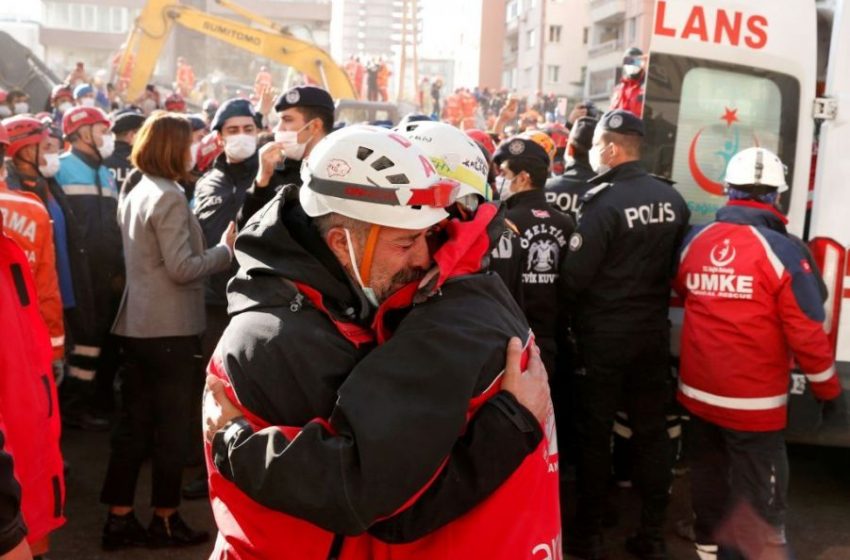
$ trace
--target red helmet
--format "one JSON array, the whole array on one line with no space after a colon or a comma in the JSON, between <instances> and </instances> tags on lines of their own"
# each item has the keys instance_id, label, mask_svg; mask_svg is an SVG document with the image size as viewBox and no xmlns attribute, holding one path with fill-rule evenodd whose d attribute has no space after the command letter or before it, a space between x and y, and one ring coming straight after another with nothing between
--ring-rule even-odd
<instances>
[{"instance_id":1,"label":"red helmet","mask_svg":"<svg viewBox=\"0 0 850 560\"><path fill-rule=\"evenodd\" d=\"M167 97L164 103L166 110L170 111L183 112L186 110L186 103L183 97L176 93L174 93Z\"/></svg>"},{"instance_id":2,"label":"red helmet","mask_svg":"<svg viewBox=\"0 0 850 560\"><path fill-rule=\"evenodd\" d=\"M62 130L64 135L68 136L75 132L81 127L87 125L93 125L99 123L104 123L108 128L111 124L107 116L101 109L94 107L77 106L65 112L62 121Z\"/></svg>"},{"instance_id":3,"label":"red helmet","mask_svg":"<svg viewBox=\"0 0 850 560\"><path fill-rule=\"evenodd\" d=\"M18 115L4 120L3 123L6 129L8 142L7 155L13 158L17 152L26 146L40 143L48 134L47 127L39 120L30 116Z\"/></svg>"},{"instance_id":4,"label":"red helmet","mask_svg":"<svg viewBox=\"0 0 850 560\"><path fill-rule=\"evenodd\" d=\"M9 144L9 136L3 122L0 122L0 145L4 145L8 146Z\"/></svg>"},{"instance_id":5,"label":"red helmet","mask_svg":"<svg viewBox=\"0 0 850 560\"><path fill-rule=\"evenodd\" d=\"M53 87L51 94L51 102L55 102L59 99L63 97L67 97L69 101L73 101L73 92L70 87L65 85L60 84Z\"/></svg>"},{"instance_id":6,"label":"red helmet","mask_svg":"<svg viewBox=\"0 0 850 560\"><path fill-rule=\"evenodd\" d=\"M469 138L483 145L488 152L492 156L496 148L495 144L491 136L486 132L479 129L467 129L465 132Z\"/></svg>"},{"instance_id":7,"label":"red helmet","mask_svg":"<svg viewBox=\"0 0 850 560\"><path fill-rule=\"evenodd\" d=\"M214 131L204 136L200 142L197 155L196 166L199 171L204 172L209 168L218 156L222 153L223 149L219 134Z\"/></svg>"}]
</instances>

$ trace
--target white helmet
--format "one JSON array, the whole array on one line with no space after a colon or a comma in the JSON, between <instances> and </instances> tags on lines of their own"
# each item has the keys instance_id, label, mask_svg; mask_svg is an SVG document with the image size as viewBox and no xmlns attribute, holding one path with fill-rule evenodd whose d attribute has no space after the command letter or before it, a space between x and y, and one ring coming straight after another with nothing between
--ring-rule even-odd
<instances>
[{"instance_id":1,"label":"white helmet","mask_svg":"<svg viewBox=\"0 0 850 560\"><path fill-rule=\"evenodd\" d=\"M473 196L473 200L466 199L465 205L473 208L477 206L478 196L488 201L492 200L492 194L488 179L489 165L479 146L462 131L446 122L413 122L413 126L399 131L421 148L430 159L439 174L443 177L460 183L458 198Z\"/></svg>"},{"instance_id":2,"label":"white helmet","mask_svg":"<svg viewBox=\"0 0 850 560\"><path fill-rule=\"evenodd\" d=\"M302 166L301 173L303 184L300 190L300 201L306 213L312 217L335 213L376 225L412 230L429 228L449 216L444 208L454 203L458 189L457 183L442 179L421 149L399 134L379 127L358 125L344 128L327 136L316 145Z\"/></svg>"},{"instance_id":3,"label":"white helmet","mask_svg":"<svg viewBox=\"0 0 850 560\"><path fill-rule=\"evenodd\" d=\"M727 167L725 181L726 185L730 187L749 187L757 186L775 188L781 193L789 189L785 179L786 168L777 155L767 149L759 147L752 147L737 153L730 161Z\"/></svg>"}]
</instances>

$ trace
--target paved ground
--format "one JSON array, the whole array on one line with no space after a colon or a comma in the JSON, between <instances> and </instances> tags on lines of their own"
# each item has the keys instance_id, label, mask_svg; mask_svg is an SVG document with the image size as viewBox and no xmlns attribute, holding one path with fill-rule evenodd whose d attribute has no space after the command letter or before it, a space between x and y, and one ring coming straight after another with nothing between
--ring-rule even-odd
<instances>
[{"instance_id":1,"label":"paved ground","mask_svg":"<svg viewBox=\"0 0 850 560\"><path fill-rule=\"evenodd\" d=\"M796 447L791 449L792 483L790 500L792 508L788 528L789 538L794 546L797 560L850 560L850 450L807 447ZM91 434L68 430L64 435L63 444L65 455L72 466L72 473L68 484L67 525L57 532L53 541L53 550L49 556L52 560L75 559L97 560L106 559L137 560L157 558L180 560L206 558L212 545L187 549L152 552L144 549L105 554L99 547L99 538L106 509L98 503L98 495L108 456L108 436L104 434ZM619 544L633 527L632 520L636 519L637 503L632 491L618 489L615 500L620 512L621 522L611 539ZM192 526L214 529L207 501L186 502L182 509L184 516ZM675 485L671 519L683 518L688 514L687 479L678 479ZM144 469L138 496L138 513L144 524L152 514L147 506L149 493L149 469ZM669 540L672 557L678 560L695 560L689 544L675 536L671 527ZM630 556L619 548L612 556L612 560L626 559ZM196 470L187 474L187 479L194 474Z\"/></svg>"}]
</instances>

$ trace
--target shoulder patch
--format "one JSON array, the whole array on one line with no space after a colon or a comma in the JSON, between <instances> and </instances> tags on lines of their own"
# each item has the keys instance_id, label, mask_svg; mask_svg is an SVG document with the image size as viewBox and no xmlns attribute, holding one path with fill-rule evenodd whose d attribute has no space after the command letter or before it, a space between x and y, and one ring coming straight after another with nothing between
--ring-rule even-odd
<instances>
[{"instance_id":1,"label":"shoulder patch","mask_svg":"<svg viewBox=\"0 0 850 560\"><path fill-rule=\"evenodd\" d=\"M583 239L580 233L576 232L570 237L569 244L569 250L572 252L576 252L580 250L583 244Z\"/></svg>"},{"instance_id":2,"label":"shoulder patch","mask_svg":"<svg viewBox=\"0 0 850 560\"><path fill-rule=\"evenodd\" d=\"M600 193L612 186L612 183L606 182L598 185L586 192L580 199L582 203L586 203L592 200Z\"/></svg>"}]
</instances>

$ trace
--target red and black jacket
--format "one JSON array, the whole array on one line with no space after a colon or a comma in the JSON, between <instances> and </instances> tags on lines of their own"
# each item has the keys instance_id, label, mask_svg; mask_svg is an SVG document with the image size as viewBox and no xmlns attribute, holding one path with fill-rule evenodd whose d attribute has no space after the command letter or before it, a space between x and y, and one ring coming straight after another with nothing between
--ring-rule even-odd
<instances>
[{"instance_id":1,"label":"red and black jacket","mask_svg":"<svg viewBox=\"0 0 850 560\"><path fill-rule=\"evenodd\" d=\"M232 384L231 396L246 413L247 423L237 423L216 438L208 456L212 504L220 532L215 558L267 557L285 548L296 558L359 558L374 539L365 536L341 540L334 535L361 535L371 528L388 541L412 541L467 512L505 481L542 441L541 427L508 393L501 392L485 402L470 421L470 400L485 391L503 368L506 343L510 335L527 336L528 328L500 279L493 274L477 275L482 281L462 297L453 295L446 283L441 296L411 310L398 325L389 344L373 345L365 305L295 200L280 196L252 219L236 244L241 269L229 287L231 320L209 369ZM487 302L508 310L494 315L480 311Z\"/></svg>"}]
</instances>

